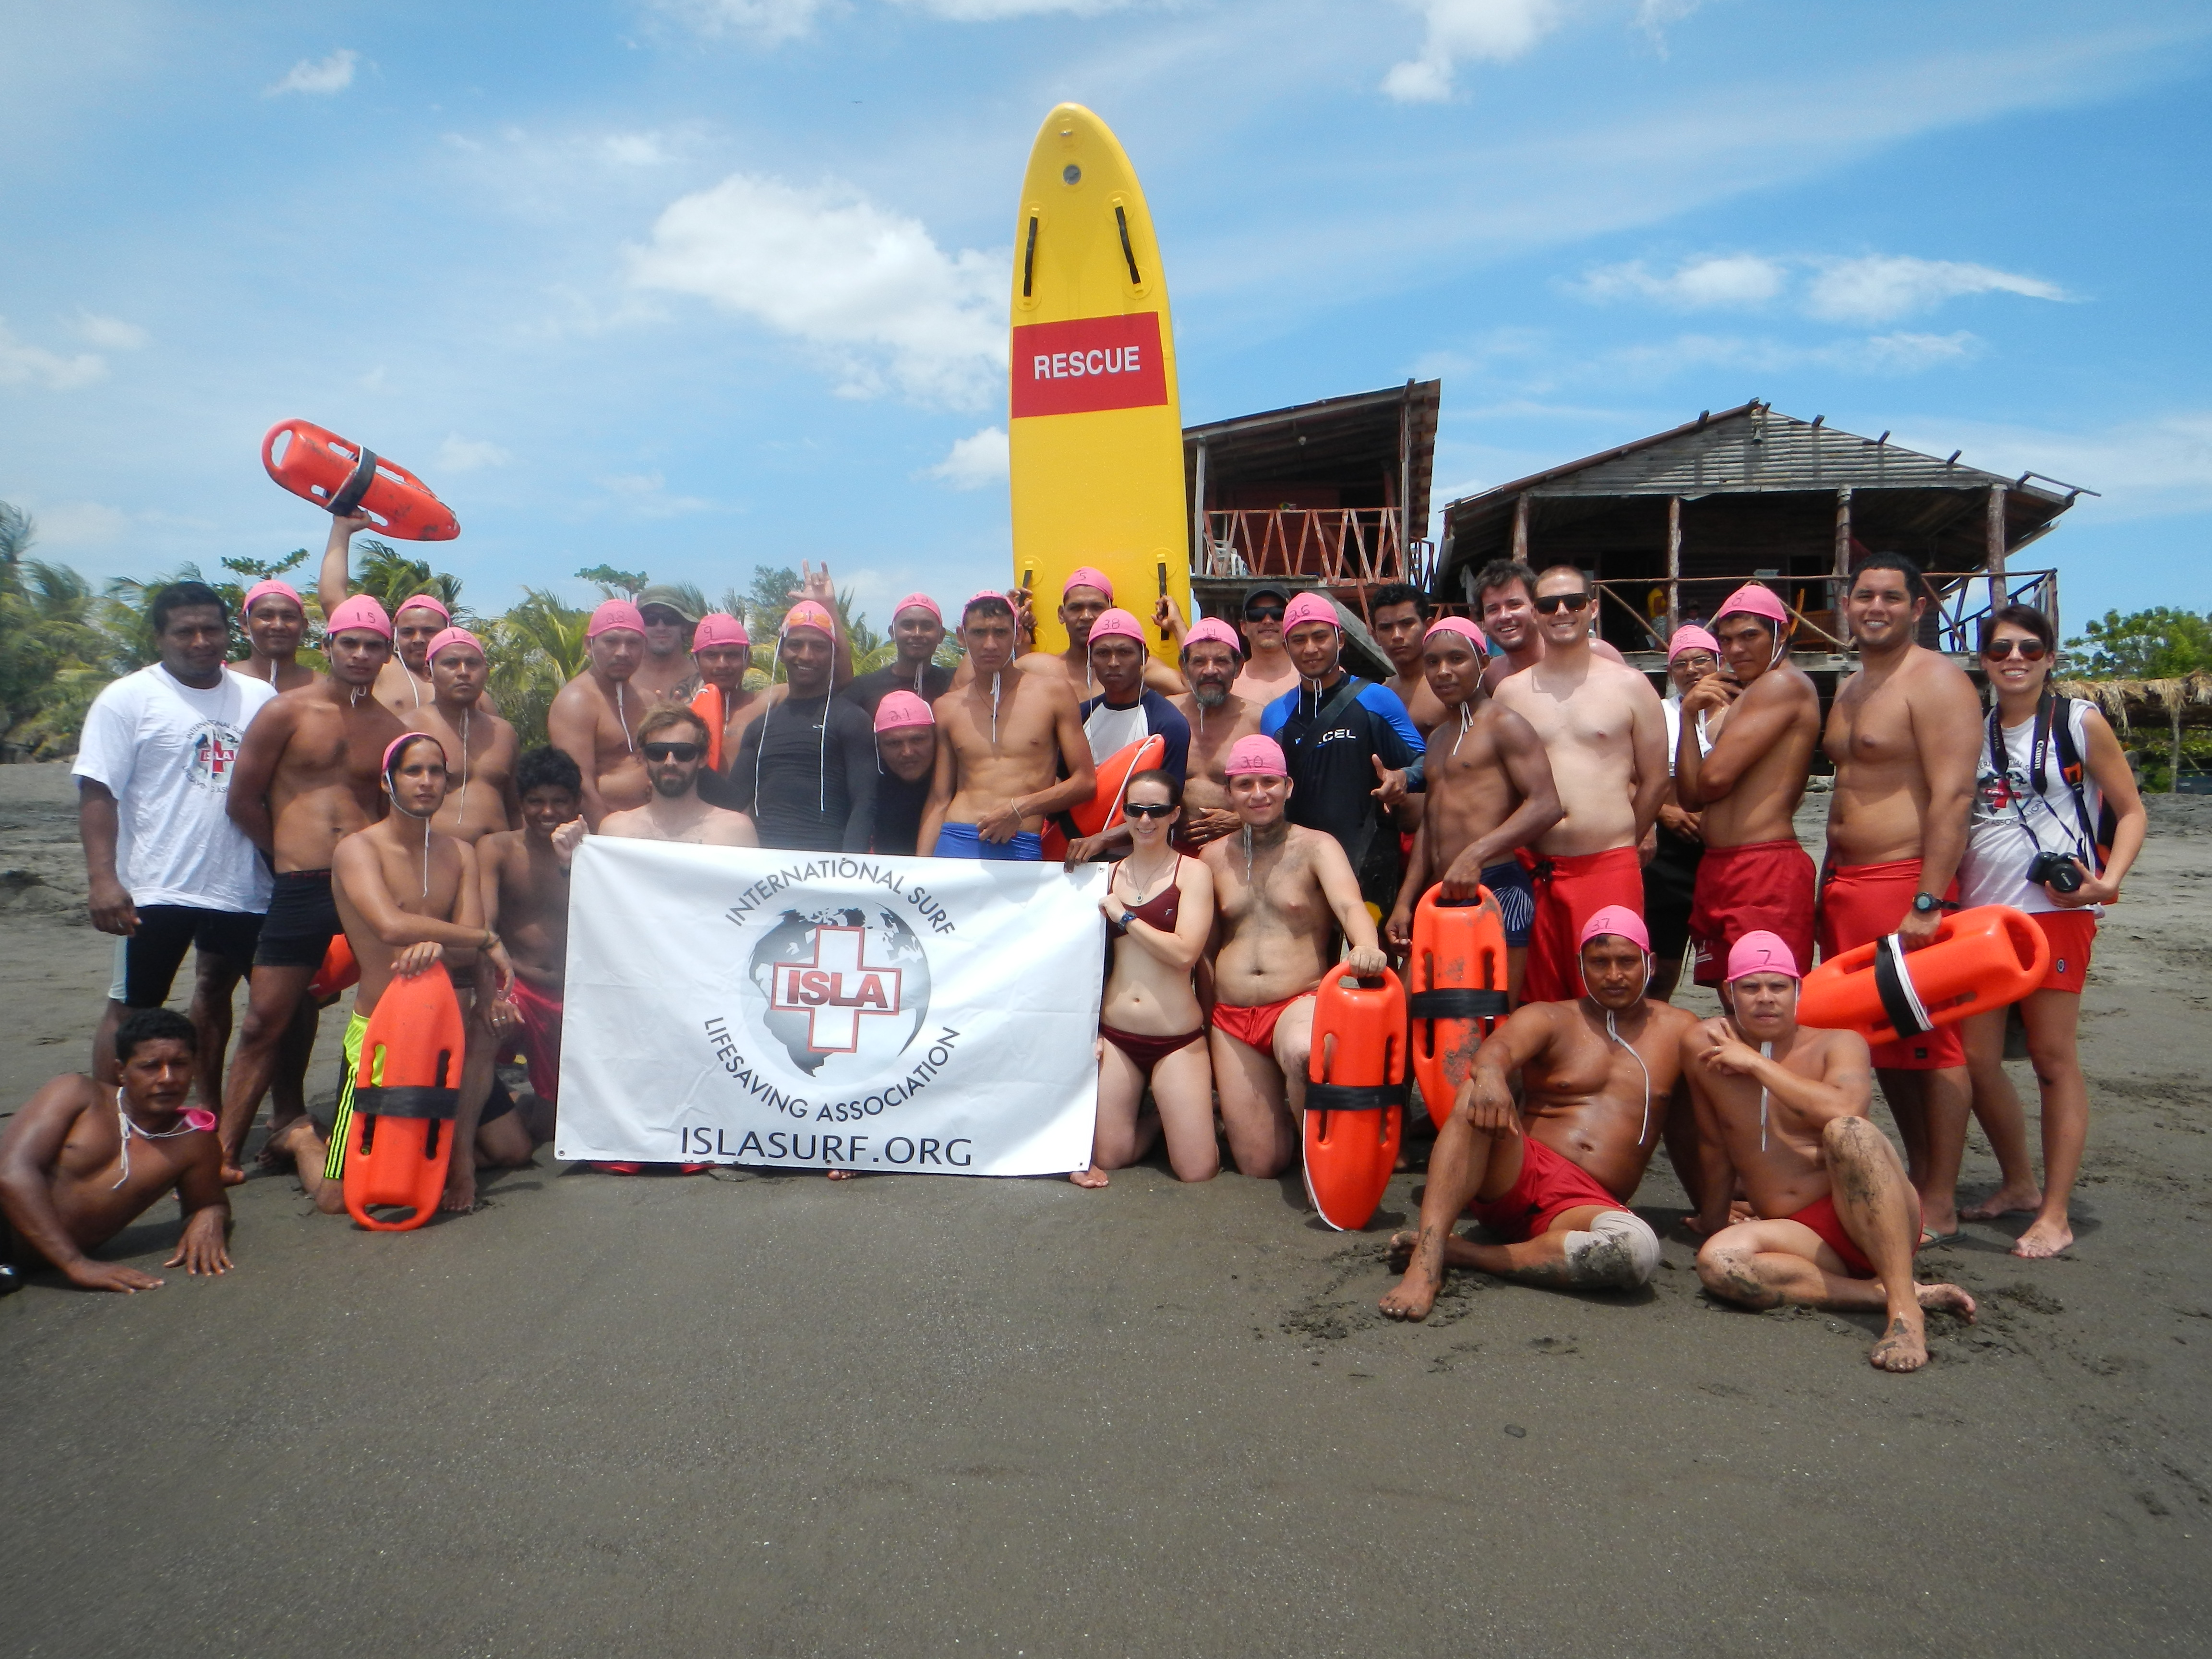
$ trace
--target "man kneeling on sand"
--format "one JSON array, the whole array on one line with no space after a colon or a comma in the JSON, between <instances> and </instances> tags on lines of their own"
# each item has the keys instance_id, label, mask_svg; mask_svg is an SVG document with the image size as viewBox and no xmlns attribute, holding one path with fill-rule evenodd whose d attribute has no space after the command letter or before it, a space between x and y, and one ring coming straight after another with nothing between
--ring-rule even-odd
<instances>
[{"instance_id":1,"label":"man kneeling on sand","mask_svg":"<svg viewBox=\"0 0 2212 1659\"><path fill-rule=\"evenodd\" d=\"M1800 1028L1795 1018L1801 971L1787 945L1773 933L1750 932L1730 950L1723 989L1730 1014L1698 1024L1682 1037L1682 1062L1698 1116L1703 1201L1692 1228L1708 1236L1697 1265L1709 1294L1759 1310L1784 1303L1842 1310L1886 1309L1887 1329L1869 1356L1876 1368L1911 1371L1927 1364L1923 1310L1936 1307L1972 1319L1975 1302L1954 1285L1916 1285L1911 1261L1921 1221L1918 1199L1895 1152L1869 1118L1873 1072L1867 1042L1856 1033ZM1729 1224L1730 1198L1739 1176L1757 1218Z\"/></svg>"},{"instance_id":2,"label":"man kneeling on sand","mask_svg":"<svg viewBox=\"0 0 2212 1659\"><path fill-rule=\"evenodd\" d=\"M163 1266L219 1275L231 1267L226 1243L230 1212L222 1182L214 1112L185 1109L197 1066L198 1035L191 1020L160 1006L129 1012L118 1024L113 1042L123 1082L112 1091L82 1073L56 1077L33 1097L0 1135L0 1292L20 1284L15 1269L49 1263L80 1288L130 1292L159 1287L164 1280L125 1265L94 1261L85 1254L112 1238L165 1194L177 1191L185 1220L175 1252Z\"/></svg>"},{"instance_id":3,"label":"man kneeling on sand","mask_svg":"<svg viewBox=\"0 0 2212 1659\"><path fill-rule=\"evenodd\" d=\"M1391 1246L1405 1277L1380 1303L1387 1316L1417 1321L1429 1314L1449 1267L1471 1267L1528 1283L1577 1289L1629 1289L1645 1284L1659 1267L1660 1242L1650 1224L1627 1209L1665 1127L1680 1073L1681 1038L1695 1020L1687 1012L1646 997L1653 960L1643 921L1624 906L1595 912L1582 930L1578 960L1586 994L1573 1001L1533 1003L1516 1011L1483 1044L1431 1156L1419 1234L1398 1234ZM1505 1242L1489 1245L1453 1237L1455 1223L1468 1210ZM1522 1100L1516 1105L1509 1073L1522 1070Z\"/></svg>"}]
</instances>

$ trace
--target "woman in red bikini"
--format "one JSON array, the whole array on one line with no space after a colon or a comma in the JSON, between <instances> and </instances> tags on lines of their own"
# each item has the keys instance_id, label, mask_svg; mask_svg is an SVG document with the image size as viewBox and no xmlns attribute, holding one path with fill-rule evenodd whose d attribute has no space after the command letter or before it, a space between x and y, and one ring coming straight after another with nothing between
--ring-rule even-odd
<instances>
[{"instance_id":1,"label":"woman in red bikini","mask_svg":"<svg viewBox=\"0 0 2212 1659\"><path fill-rule=\"evenodd\" d=\"M1179 1180L1202 1182L1218 1173L1220 1159L1213 1126L1212 1080L1205 1019L1193 983L1193 971L1206 945L1214 918L1213 882L1205 865L1176 852L1170 839L1182 811L1182 785L1167 771L1137 773L1126 789L1125 811L1132 850L1114 869L1108 895L1100 903L1109 926L1109 966L1101 1012L1098 1093L1093 1154L1089 1167L1069 1176L1079 1186L1101 1188L1109 1183L1108 1170L1130 1166L1147 1152L1156 1134L1164 1132L1170 1164ZM1139 1116L1148 1079L1158 1115Z\"/></svg>"}]
</instances>

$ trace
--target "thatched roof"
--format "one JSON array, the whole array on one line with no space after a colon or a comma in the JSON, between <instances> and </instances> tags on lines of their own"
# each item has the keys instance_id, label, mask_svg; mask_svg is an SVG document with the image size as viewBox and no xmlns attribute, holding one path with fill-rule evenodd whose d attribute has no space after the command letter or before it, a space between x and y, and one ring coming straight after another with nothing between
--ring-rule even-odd
<instances>
[{"instance_id":1,"label":"thatched roof","mask_svg":"<svg viewBox=\"0 0 2212 1659\"><path fill-rule=\"evenodd\" d=\"M2063 695L2094 702L2124 733L2136 722L2169 728L2177 716L2185 726L2212 725L2212 673L2199 670L2182 678L2155 680L2063 680L2055 688Z\"/></svg>"}]
</instances>

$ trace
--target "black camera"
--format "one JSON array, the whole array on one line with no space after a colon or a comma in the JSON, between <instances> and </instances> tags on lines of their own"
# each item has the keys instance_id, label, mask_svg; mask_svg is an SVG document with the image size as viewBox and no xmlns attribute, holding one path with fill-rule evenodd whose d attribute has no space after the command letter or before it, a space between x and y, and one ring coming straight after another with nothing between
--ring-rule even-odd
<instances>
[{"instance_id":1,"label":"black camera","mask_svg":"<svg viewBox=\"0 0 2212 1659\"><path fill-rule=\"evenodd\" d=\"M2047 886L2055 892L2069 894L2079 890L2083 884L2083 877L2078 864L2068 854L2043 851L2034 856L2027 873L2027 879L2033 884Z\"/></svg>"}]
</instances>

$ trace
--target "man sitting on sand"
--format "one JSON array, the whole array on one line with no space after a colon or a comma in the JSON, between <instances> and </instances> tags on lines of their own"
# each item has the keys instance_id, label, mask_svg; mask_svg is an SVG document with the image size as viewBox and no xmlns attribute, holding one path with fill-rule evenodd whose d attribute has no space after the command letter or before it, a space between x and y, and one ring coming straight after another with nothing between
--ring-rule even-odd
<instances>
[{"instance_id":1,"label":"man sitting on sand","mask_svg":"<svg viewBox=\"0 0 2212 1659\"><path fill-rule=\"evenodd\" d=\"M219 1275L231 1267L226 1239L230 1216L213 1112L185 1109L197 1069L198 1036L191 1021L173 1011L155 1007L129 1012L117 1029L114 1045L123 1082L112 1089L81 1073L57 1077L39 1091L0 1133L0 1290L10 1288L10 1267L33 1267L41 1257L80 1288L131 1292L161 1286L163 1279L121 1264L93 1261L85 1253L103 1245L173 1189L177 1193L185 1220L174 1253L163 1266Z\"/></svg>"},{"instance_id":2,"label":"man sitting on sand","mask_svg":"<svg viewBox=\"0 0 2212 1659\"><path fill-rule=\"evenodd\" d=\"M1699 1275L1709 1294L1759 1310L1785 1303L1839 1310L1885 1310L1886 1331L1869 1355L1873 1365L1889 1371L1914 1371L1927 1363L1923 1310L1936 1307L1972 1319L1976 1304L1964 1291L1948 1284L1916 1285L1911 1264L1920 1224L1920 1205L1893 1149L1869 1118L1872 1068L1867 1042L1854 1032L1814 1030L1796 1024L1800 969L1788 946L1772 933L1751 932L1729 951L1724 989L1729 1015L1694 1024L1681 1038L1682 1060L1699 1123L1702 1203L1691 1227L1708 1238L1697 1260ZM1758 1218L1729 1224L1730 1198L1739 1180Z\"/></svg>"},{"instance_id":3,"label":"man sitting on sand","mask_svg":"<svg viewBox=\"0 0 2212 1659\"><path fill-rule=\"evenodd\" d=\"M1334 836L1289 823L1285 811L1293 788L1282 749L1273 738L1255 733L1238 742L1225 765L1231 796L1242 823L1240 833L1207 844L1200 856L1212 877L1220 916L1210 1048L1219 1107L1233 1161L1241 1173L1264 1179L1288 1169L1299 1155L1316 992L1327 969L1337 960L1340 929L1355 974L1377 975L1387 966L1351 865Z\"/></svg>"},{"instance_id":4,"label":"man sitting on sand","mask_svg":"<svg viewBox=\"0 0 2212 1659\"><path fill-rule=\"evenodd\" d=\"M938 753L931 793L917 844L925 856L1036 862L1042 859L1041 829L1045 817L1089 799L1095 790L1095 769L1073 686L1065 673L1032 672L1013 663L1014 616L1008 600L988 589L963 607L962 634L973 677L936 702Z\"/></svg>"},{"instance_id":5,"label":"man sitting on sand","mask_svg":"<svg viewBox=\"0 0 2212 1659\"><path fill-rule=\"evenodd\" d=\"M1572 1001L1534 1003L1518 1010L1485 1042L1430 1158L1419 1232L1392 1240L1405 1277L1380 1303L1387 1316L1417 1321L1429 1314L1448 1267L1470 1267L1533 1284L1580 1289L1629 1289L1648 1282L1661 1260L1657 1234L1627 1208L1664 1129L1680 1074L1682 1037L1696 1022L1688 1013L1646 997L1652 961L1644 926L1634 912L1617 906L1601 910L1586 923L1578 955L1585 994ZM1453 1237L1453 1226L1468 1208L1504 1242L1486 1245ZM1522 1071L1522 1101L1516 1105L1509 1074Z\"/></svg>"},{"instance_id":6,"label":"man sitting on sand","mask_svg":"<svg viewBox=\"0 0 2212 1659\"><path fill-rule=\"evenodd\" d=\"M440 743L425 734L404 733L387 747L380 769L392 809L380 821L340 842L332 858L332 894L362 976L342 1045L348 1067L327 1145L305 1116L270 1139L270 1146L293 1157L301 1185L322 1212L336 1215L344 1209L343 1177L368 1021L392 981L453 967L474 970L475 1006L465 1023L468 1037L441 1210L465 1213L476 1206L476 1167L527 1164L536 1143L503 1094L486 1110L494 1080L490 1018L501 1005L514 973L502 945L483 921L475 848L429 828L447 790L447 760Z\"/></svg>"},{"instance_id":7,"label":"man sitting on sand","mask_svg":"<svg viewBox=\"0 0 2212 1659\"><path fill-rule=\"evenodd\" d=\"M546 1109L556 1108L562 1037L573 835L557 845L556 832L569 823L580 823L580 776L571 757L547 746L525 754L516 769L523 828L485 836L477 845L482 907L486 927L498 935L514 966L514 978L507 998L533 1092ZM503 1029L509 1021L495 1017L493 1024Z\"/></svg>"}]
</instances>

